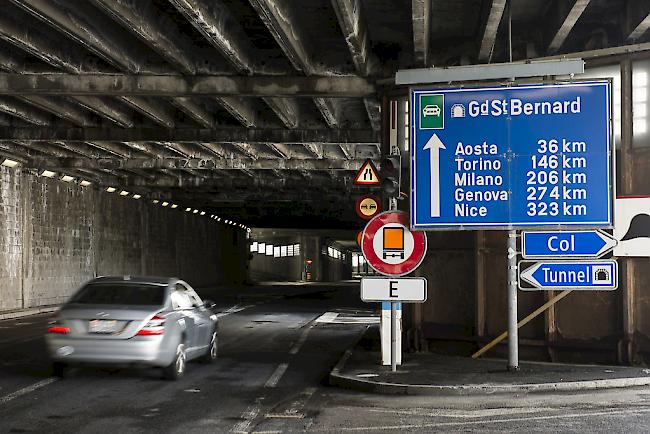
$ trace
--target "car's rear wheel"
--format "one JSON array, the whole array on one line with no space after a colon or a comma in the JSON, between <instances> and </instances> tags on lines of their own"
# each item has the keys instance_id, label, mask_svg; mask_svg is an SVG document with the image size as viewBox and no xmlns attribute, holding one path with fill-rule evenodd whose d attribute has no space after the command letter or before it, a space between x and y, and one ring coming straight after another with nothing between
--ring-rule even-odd
<instances>
[{"instance_id":1,"label":"car's rear wheel","mask_svg":"<svg viewBox=\"0 0 650 434\"><path fill-rule=\"evenodd\" d=\"M53 376L57 377L62 378L65 376L66 366L64 363L60 362L54 362L52 365L52 370Z\"/></svg>"},{"instance_id":2,"label":"car's rear wheel","mask_svg":"<svg viewBox=\"0 0 650 434\"><path fill-rule=\"evenodd\" d=\"M214 362L217 358L218 354L218 335L215 330L212 334L211 341L205 354L201 357L200 361L206 363L210 363Z\"/></svg>"},{"instance_id":3,"label":"car's rear wheel","mask_svg":"<svg viewBox=\"0 0 650 434\"><path fill-rule=\"evenodd\" d=\"M184 374L186 369L186 362L185 345L181 343L177 347L176 354L172 363L163 369L163 375L165 379L172 380L177 380L181 378Z\"/></svg>"}]
</instances>

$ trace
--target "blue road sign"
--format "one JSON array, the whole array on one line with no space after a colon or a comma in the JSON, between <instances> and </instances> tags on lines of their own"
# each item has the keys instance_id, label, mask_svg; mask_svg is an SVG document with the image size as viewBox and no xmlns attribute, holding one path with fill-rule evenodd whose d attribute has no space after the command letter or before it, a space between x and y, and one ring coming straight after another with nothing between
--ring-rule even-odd
<instances>
[{"instance_id":1,"label":"blue road sign","mask_svg":"<svg viewBox=\"0 0 650 434\"><path fill-rule=\"evenodd\" d=\"M595 260L591 261L547 261L538 263L523 261L519 263L519 288L523 290L550 290L569 289L592 290L615 290L618 285L618 268L616 260Z\"/></svg>"},{"instance_id":2,"label":"blue road sign","mask_svg":"<svg viewBox=\"0 0 650 434\"><path fill-rule=\"evenodd\" d=\"M411 125L411 225L414 229L452 228L456 229L546 227L570 226L574 228L611 227L613 194L610 81L452 89L411 89L412 120Z\"/></svg>"},{"instance_id":3,"label":"blue road sign","mask_svg":"<svg viewBox=\"0 0 650 434\"><path fill-rule=\"evenodd\" d=\"M522 257L538 259L557 257L569 257L596 258L601 256L610 251L618 242L609 234L596 230L589 231L578 231L528 232L524 231L522 234Z\"/></svg>"}]
</instances>

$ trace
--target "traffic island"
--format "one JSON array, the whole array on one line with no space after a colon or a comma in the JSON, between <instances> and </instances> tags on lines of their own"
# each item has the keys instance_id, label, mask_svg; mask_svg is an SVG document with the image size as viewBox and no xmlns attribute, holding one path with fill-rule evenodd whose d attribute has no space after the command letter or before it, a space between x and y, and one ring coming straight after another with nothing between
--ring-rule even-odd
<instances>
[{"instance_id":1,"label":"traffic island","mask_svg":"<svg viewBox=\"0 0 650 434\"><path fill-rule=\"evenodd\" d=\"M365 337L352 349L348 350L330 373L329 380L331 385L364 392L388 394L429 395L473 395L503 393L535 393L564 392L646 386L650 385L650 369L638 367L566 364L535 362L522 362L518 372L510 372L506 370L507 361L498 359L475 359L426 353L415 353L405 354L403 363L396 372L391 372L391 366L380 366L380 352L370 348Z\"/></svg>"}]
</instances>

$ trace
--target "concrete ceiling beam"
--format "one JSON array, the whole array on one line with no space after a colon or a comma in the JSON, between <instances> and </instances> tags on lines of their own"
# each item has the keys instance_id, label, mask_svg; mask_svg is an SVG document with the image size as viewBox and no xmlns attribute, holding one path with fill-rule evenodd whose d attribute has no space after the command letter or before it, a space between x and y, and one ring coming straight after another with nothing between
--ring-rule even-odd
<instances>
[{"instance_id":1,"label":"concrete ceiling beam","mask_svg":"<svg viewBox=\"0 0 650 434\"><path fill-rule=\"evenodd\" d=\"M141 113L155 122L167 128L174 128L175 124L173 115L168 108L159 103L146 98L133 96L123 97L117 98L125 103L135 110Z\"/></svg>"},{"instance_id":2,"label":"concrete ceiling beam","mask_svg":"<svg viewBox=\"0 0 650 434\"><path fill-rule=\"evenodd\" d=\"M130 129L112 128L79 128L57 127L0 127L0 140L50 141L54 140L77 141L109 141L130 142L153 141L234 143L254 143L263 144L270 143L299 144L308 143L339 144L343 143L358 144L379 144L379 136L377 132L370 130L342 129L278 129L232 128L206 129L188 128L167 129L155 127L143 127Z\"/></svg>"},{"instance_id":3,"label":"concrete ceiling beam","mask_svg":"<svg viewBox=\"0 0 650 434\"><path fill-rule=\"evenodd\" d=\"M294 76L241 76L223 75L201 76L110 74L21 74L1 73L0 78L0 94L23 95L76 95L133 96L157 96L166 97L189 96L284 97L314 97L333 98L376 97L376 88L367 78L353 76L310 77Z\"/></svg>"},{"instance_id":4,"label":"concrete ceiling beam","mask_svg":"<svg viewBox=\"0 0 650 434\"><path fill-rule=\"evenodd\" d=\"M632 42L636 41L645 35L650 26L650 3L644 0L627 0L624 21L624 30L627 41Z\"/></svg>"},{"instance_id":5,"label":"concrete ceiling beam","mask_svg":"<svg viewBox=\"0 0 650 434\"><path fill-rule=\"evenodd\" d=\"M489 62L491 58L498 30L507 1L508 0L491 0L491 4L489 12L480 45L478 57L479 62Z\"/></svg>"},{"instance_id":6,"label":"concrete ceiling beam","mask_svg":"<svg viewBox=\"0 0 650 434\"><path fill-rule=\"evenodd\" d=\"M413 35L414 59L417 67L427 67L431 66L430 51L430 38L431 16L431 2L434 0L412 0L412 21Z\"/></svg>"},{"instance_id":7,"label":"concrete ceiling beam","mask_svg":"<svg viewBox=\"0 0 650 434\"><path fill-rule=\"evenodd\" d=\"M110 157L101 158L91 157L66 157L48 158L34 157L30 159L30 165L39 168L48 168L54 170L69 168L112 169L185 169L258 170L266 170L277 169L310 171L315 170L358 170L366 160L341 160L313 159L289 160L270 158L259 158L255 160L248 158L230 158L226 159L212 158L134 158L126 159Z\"/></svg>"},{"instance_id":8,"label":"concrete ceiling beam","mask_svg":"<svg viewBox=\"0 0 650 434\"><path fill-rule=\"evenodd\" d=\"M101 117L110 121L123 128L133 128L135 124L134 123L129 112L117 102L109 98L105 98L97 96L72 96L71 99Z\"/></svg>"},{"instance_id":9,"label":"concrete ceiling beam","mask_svg":"<svg viewBox=\"0 0 650 434\"><path fill-rule=\"evenodd\" d=\"M33 106L22 101L6 97L0 97L0 112L5 113L34 125L41 126L47 126L51 124L51 120L47 115L36 109Z\"/></svg>"},{"instance_id":10,"label":"concrete ceiling beam","mask_svg":"<svg viewBox=\"0 0 650 434\"><path fill-rule=\"evenodd\" d=\"M97 122L84 110L72 102L60 98L55 100L41 96L33 95L31 96L21 97L22 100L42 110L49 112L78 126L97 126Z\"/></svg>"},{"instance_id":11,"label":"concrete ceiling beam","mask_svg":"<svg viewBox=\"0 0 650 434\"><path fill-rule=\"evenodd\" d=\"M584 11L589 4L591 0L574 0L571 8L567 12L565 16L561 18L559 27L552 38L547 50L548 54L553 54L559 50L566 40L569 34L574 27L579 18L581 17Z\"/></svg>"},{"instance_id":12,"label":"concrete ceiling beam","mask_svg":"<svg viewBox=\"0 0 650 434\"><path fill-rule=\"evenodd\" d=\"M196 122L205 128L213 128L217 123L211 113L202 106L194 99L186 97L174 97L170 99L171 104L183 112Z\"/></svg>"}]
</instances>

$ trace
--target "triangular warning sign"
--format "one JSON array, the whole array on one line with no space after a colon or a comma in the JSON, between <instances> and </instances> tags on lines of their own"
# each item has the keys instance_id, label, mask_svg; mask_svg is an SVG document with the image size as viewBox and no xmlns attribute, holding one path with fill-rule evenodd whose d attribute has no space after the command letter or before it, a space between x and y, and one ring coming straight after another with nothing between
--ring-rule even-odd
<instances>
[{"instance_id":1,"label":"triangular warning sign","mask_svg":"<svg viewBox=\"0 0 650 434\"><path fill-rule=\"evenodd\" d=\"M354 184L358 185L362 185L371 186L380 185L380 181L377 170L375 166L370 159L367 159L355 177Z\"/></svg>"}]
</instances>

